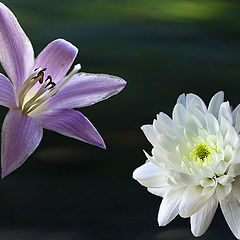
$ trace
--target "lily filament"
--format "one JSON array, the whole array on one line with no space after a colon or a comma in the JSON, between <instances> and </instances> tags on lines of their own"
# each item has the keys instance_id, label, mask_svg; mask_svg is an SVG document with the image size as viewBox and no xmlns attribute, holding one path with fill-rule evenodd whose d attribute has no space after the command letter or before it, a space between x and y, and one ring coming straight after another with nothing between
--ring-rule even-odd
<instances>
[{"instance_id":1,"label":"lily filament","mask_svg":"<svg viewBox=\"0 0 240 240\"><path fill-rule=\"evenodd\" d=\"M56 82L53 82L52 78L49 74L47 77L44 82L44 71L48 70L45 68L39 68L35 69L33 73L29 76L22 86L19 95L18 100L19 98L19 108L23 113L28 114L30 113L39 107L44 103L51 97L57 93L68 81L71 77L81 69L81 64L76 64L78 65L75 65L72 71L56 86ZM34 87L38 83L43 85L37 90L35 90Z\"/></svg>"}]
</instances>

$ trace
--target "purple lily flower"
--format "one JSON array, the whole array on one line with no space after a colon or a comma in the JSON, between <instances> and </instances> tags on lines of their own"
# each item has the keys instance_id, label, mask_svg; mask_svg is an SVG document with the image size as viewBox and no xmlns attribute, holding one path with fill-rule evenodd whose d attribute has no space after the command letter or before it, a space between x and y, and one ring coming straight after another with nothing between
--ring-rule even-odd
<instances>
[{"instance_id":1,"label":"purple lily flower","mask_svg":"<svg viewBox=\"0 0 240 240\"><path fill-rule=\"evenodd\" d=\"M0 61L9 78L0 73L0 104L10 109L5 118L2 128L1 157L2 173L2 178L9 174L17 168L30 156L40 143L43 133L43 128L49 129L70 137L104 148L105 146L103 139L88 119L81 113L72 109L88 106L105 99L116 94L124 88L126 82L121 78L104 74L76 73L81 69L80 64L77 65L66 75L77 54L78 49L70 43L62 39L58 39L48 44L35 60L32 45L13 14L4 4L0 3Z\"/></svg>"}]
</instances>

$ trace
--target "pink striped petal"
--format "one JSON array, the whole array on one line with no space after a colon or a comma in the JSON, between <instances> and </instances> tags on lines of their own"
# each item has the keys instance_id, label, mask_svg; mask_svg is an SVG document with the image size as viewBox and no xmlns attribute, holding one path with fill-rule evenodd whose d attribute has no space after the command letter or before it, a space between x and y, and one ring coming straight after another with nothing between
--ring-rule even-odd
<instances>
[{"instance_id":1,"label":"pink striped petal","mask_svg":"<svg viewBox=\"0 0 240 240\"><path fill-rule=\"evenodd\" d=\"M0 74L0 105L7 107L12 108L16 106L15 99L14 91L13 86L7 77L6 77L2 74Z\"/></svg>"},{"instance_id":2,"label":"pink striped petal","mask_svg":"<svg viewBox=\"0 0 240 240\"><path fill-rule=\"evenodd\" d=\"M54 96L48 101L49 108L53 109L64 108L78 108L91 105L98 102L106 99L118 93L125 87L126 83L124 80L118 77L105 74L96 74L84 73L80 73L74 75L64 87Z\"/></svg>"},{"instance_id":3,"label":"pink striped petal","mask_svg":"<svg viewBox=\"0 0 240 240\"><path fill-rule=\"evenodd\" d=\"M13 14L4 4L0 3L0 61L2 65L9 77L13 83L17 94L23 82L29 75L32 69L34 62L34 54L32 46L30 41L22 29L17 20Z\"/></svg>"},{"instance_id":4,"label":"pink striped petal","mask_svg":"<svg viewBox=\"0 0 240 240\"><path fill-rule=\"evenodd\" d=\"M62 110L58 110L51 112L46 113L39 116L37 118L44 128L48 129L79 140L95 145L100 147L105 148L105 145L103 139L92 124L84 115L77 111L68 109L60 109Z\"/></svg>"},{"instance_id":5,"label":"pink striped petal","mask_svg":"<svg viewBox=\"0 0 240 240\"><path fill-rule=\"evenodd\" d=\"M73 62L77 54L78 50L77 48L67 41L62 39L58 39L48 44L38 56L36 59L35 63L34 68L48 68L45 72L45 76L51 75L52 79L56 83L62 80L66 74Z\"/></svg>"},{"instance_id":6,"label":"pink striped petal","mask_svg":"<svg viewBox=\"0 0 240 240\"><path fill-rule=\"evenodd\" d=\"M30 156L40 143L43 133L41 125L36 121L32 118L24 114L18 110L10 110L6 116L2 128L2 137L1 156L2 174L2 178L9 174L23 164L26 159Z\"/></svg>"}]
</instances>

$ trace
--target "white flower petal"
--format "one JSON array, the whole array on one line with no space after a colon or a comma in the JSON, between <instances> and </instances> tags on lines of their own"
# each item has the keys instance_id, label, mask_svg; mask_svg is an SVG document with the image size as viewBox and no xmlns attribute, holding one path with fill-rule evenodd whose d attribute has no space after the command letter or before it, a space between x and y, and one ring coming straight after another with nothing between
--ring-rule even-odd
<instances>
[{"instance_id":1,"label":"white flower petal","mask_svg":"<svg viewBox=\"0 0 240 240\"><path fill-rule=\"evenodd\" d=\"M190 170L188 169L186 164L185 164L183 160L181 163L181 168L185 174L191 174Z\"/></svg>"},{"instance_id":2,"label":"white flower petal","mask_svg":"<svg viewBox=\"0 0 240 240\"><path fill-rule=\"evenodd\" d=\"M211 223L215 213L218 206L218 202L216 199L215 195L214 194L209 200L198 212L191 216L191 230L194 236L197 237L198 237L205 233Z\"/></svg>"},{"instance_id":3,"label":"white flower petal","mask_svg":"<svg viewBox=\"0 0 240 240\"><path fill-rule=\"evenodd\" d=\"M210 178L203 178L202 180L201 178L200 185L203 187L212 187L216 185L214 184L216 184L214 179Z\"/></svg>"},{"instance_id":4,"label":"white flower petal","mask_svg":"<svg viewBox=\"0 0 240 240\"><path fill-rule=\"evenodd\" d=\"M203 127L199 121L192 115L188 113L187 116L187 125L190 130L191 128L191 132L192 132L197 135L198 133L198 129Z\"/></svg>"},{"instance_id":5,"label":"white flower petal","mask_svg":"<svg viewBox=\"0 0 240 240\"><path fill-rule=\"evenodd\" d=\"M227 185L224 185L218 184L216 190L217 196L219 201L221 201L227 197L230 193L232 189L232 185L231 183Z\"/></svg>"},{"instance_id":6,"label":"white flower petal","mask_svg":"<svg viewBox=\"0 0 240 240\"><path fill-rule=\"evenodd\" d=\"M221 131L219 131L216 133L217 141L217 152L222 152L223 150L223 137Z\"/></svg>"},{"instance_id":7,"label":"white flower petal","mask_svg":"<svg viewBox=\"0 0 240 240\"><path fill-rule=\"evenodd\" d=\"M229 165L228 163L222 160L218 162L214 168L214 172L219 175L221 175L225 173Z\"/></svg>"},{"instance_id":8,"label":"white flower petal","mask_svg":"<svg viewBox=\"0 0 240 240\"><path fill-rule=\"evenodd\" d=\"M215 184L214 186L204 187L202 192L201 196L203 196L211 194L215 191L217 184L216 180L215 182L214 180Z\"/></svg>"},{"instance_id":9,"label":"white flower petal","mask_svg":"<svg viewBox=\"0 0 240 240\"><path fill-rule=\"evenodd\" d=\"M163 169L153 164L152 162L148 161L143 165L137 168L133 173L133 178L138 181L138 182L144 186L149 187L161 187L166 185L167 179Z\"/></svg>"},{"instance_id":10,"label":"white flower petal","mask_svg":"<svg viewBox=\"0 0 240 240\"><path fill-rule=\"evenodd\" d=\"M156 145L158 140L157 139L157 133L154 129L152 125L143 125L141 128L143 131L148 140L153 146Z\"/></svg>"},{"instance_id":11,"label":"white flower petal","mask_svg":"<svg viewBox=\"0 0 240 240\"><path fill-rule=\"evenodd\" d=\"M182 104L176 104L173 111L173 121L176 128L180 127L181 126L185 126L186 124L186 118L187 112L185 108Z\"/></svg>"},{"instance_id":12,"label":"white flower petal","mask_svg":"<svg viewBox=\"0 0 240 240\"><path fill-rule=\"evenodd\" d=\"M224 139L224 144L225 146L229 144L230 145L234 147L235 147L238 142L239 138L238 139L238 135L234 128L231 126L229 126L229 128Z\"/></svg>"},{"instance_id":13,"label":"white flower petal","mask_svg":"<svg viewBox=\"0 0 240 240\"><path fill-rule=\"evenodd\" d=\"M168 115L162 112L160 112L157 116L157 120L161 122L161 124L170 129L171 129L171 131L175 132L173 121Z\"/></svg>"},{"instance_id":14,"label":"white flower petal","mask_svg":"<svg viewBox=\"0 0 240 240\"><path fill-rule=\"evenodd\" d=\"M163 186L165 187L151 188L146 189L151 193L157 196L163 197L165 193L169 190L169 186Z\"/></svg>"},{"instance_id":15,"label":"white flower petal","mask_svg":"<svg viewBox=\"0 0 240 240\"><path fill-rule=\"evenodd\" d=\"M232 146L228 145L227 145L224 150L224 160L228 162L232 159L233 155L233 153Z\"/></svg>"},{"instance_id":16,"label":"white flower petal","mask_svg":"<svg viewBox=\"0 0 240 240\"><path fill-rule=\"evenodd\" d=\"M211 99L208 107L208 111L213 114L217 119L219 115L219 110L220 106L223 102L224 98L224 93L225 92L221 91L217 93L211 98L213 99Z\"/></svg>"},{"instance_id":17,"label":"white flower petal","mask_svg":"<svg viewBox=\"0 0 240 240\"><path fill-rule=\"evenodd\" d=\"M186 97L184 93L182 94L178 97L177 102L178 103L183 104L181 105L186 106Z\"/></svg>"},{"instance_id":18,"label":"white flower petal","mask_svg":"<svg viewBox=\"0 0 240 240\"><path fill-rule=\"evenodd\" d=\"M240 110L240 104L238 104L238 106L232 111L233 121L234 126L236 124L237 116Z\"/></svg>"},{"instance_id":19,"label":"white flower petal","mask_svg":"<svg viewBox=\"0 0 240 240\"><path fill-rule=\"evenodd\" d=\"M232 184L232 192L233 196L234 196L238 199L240 199L240 186L239 188L240 184L240 176L239 176L237 177L236 177L234 182Z\"/></svg>"},{"instance_id":20,"label":"white flower petal","mask_svg":"<svg viewBox=\"0 0 240 240\"><path fill-rule=\"evenodd\" d=\"M155 160L155 158L154 157L149 155L144 149L143 151L147 159L146 163L148 161L150 161L156 165L160 164Z\"/></svg>"},{"instance_id":21,"label":"white flower petal","mask_svg":"<svg viewBox=\"0 0 240 240\"><path fill-rule=\"evenodd\" d=\"M176 142L172 139L163 134L159 134L157 138L159 146L169 152L175 151L176 150L177 142Z\"/></svg>"},{"instance_id":22,"label":"white flower petal","mask_svg":"<svg viewBox=\"0 0 240 240\"><path fill-rule=\"evenodd\" d=\"M205 113L204 113L195 106L194 105L190 105L188 110L190 114L191 114L200 122L202 127L205 129L206 129L206 120Z\"/></svg>"},{"instance_id":23,"label":"white flower petal","mask_svg":"<svg viewBox=\"0 0 240 240\"><path fill-rule=\"evenodd\" d=\"M195 132L191 130L193 129L184 128L181 130L182 132L181 134L185 135L183 137L182 135L181 141L186 141L188 142L187 145L190 144L192 145L193 143L193 138L196 137L196 133L193 133ZM180 130L180 129L181 128L177 129ZM180 131L178 132L180 133Z\"/></svg>"},{"instance_id":24,"label":"white flower petal","mask_svg":"<svg viewBox=\"0 0 240 240\"><path fill-rule=\"evenodd\" d=\"M207 113L206 115L207 125L207 129L210 134L216 134L219 130L219 124L216 118L211 113Z\"/></svg>"},{"instance_id":25,"label":"white flower petal","mask_svg":"<svg viewBox=\"0 0 240 240\"><path fill-rule=\"evenodd\" d=\"M211 191L206 194L202 196L202 192L203 188L199 186L194 186L196 187L187 187L184 192L182 198L179 208L179 215L184 218L192 216L194 214L202 208L207 202L214 192L215 191Z\"/></svg>"},{"instance_id":26,"label":"white flower petal","mask_svg":"<svg viewBox=\"0 0 240 240\"><path fill-rule=\"evenodd\" d=\"M233 122L233 119L231 109L229 103L230 102L223 102L220 107L219 114L219 118L217 119L221 119L221 116L224 116L232 126Z\"/></svg>"},{"instance_id":27,"label":"white flower petal","mask_svg":"<svg viewBox=\"0 0 240 240\"><path fill-rule=\"evenodd\" d=\"M219 184L226 186L224 185L228 185L234 181L234 178L227 175L223 175L217 178L218 183L221 183Z\"/></svg>"},{"instance_id":28,"label":"white flower petal","mask_svg":"<svg viewBox=\"0 0 240 240\"><path fill-rule=\"evenodd\" d=\"M214 172L212 168L213 167L211 167L207 165L203 167L201 168L203 169L199 169L199 171L203 177L210 178L212 178L214 176Z\"/></svg>"},{"instance_id":29,"label":"white flower petal","mask_svg":"<svg viewBox=\"0 0 240 240\"><path fill-rule=\"evenodd\" d=\"M239 239L240 237L240 226L239 222L240 216L240 211L239 202L231 193L228 198L221 202L220 201L220 206L224 216L226 220L229 227L235 236L235 237Z\"/></svg>"},{"instance_id":30,"label":"white flower petal","mask_svg":"<svg viewBox=\"0 0 240 240\"><path fill-rule=\"evenodd\" d=\"M179 172L174 171L170 171L169 174L171 174L171 176L174 180L175 183L180 186L194 186L199 185L200 181L200 179L196 176L194 176L186 174Z\"/></svg>"},{"instance_id":31,"label":"white flower petal","mask_svg":"<svg viewBox=\"0 0 240 240\"><path fill-rule=\"evenodd\" d=\"M154 120L153 125L155 128L159 133L167 135L168 137L172 137L176 136L176 132L172 119L170 117L163 113L159 113L161 114L157 115L157 120Z\"/></svg>"},{"instance_id":32,"label":"white flower petal","mask_svg":"<svg viewBox=\"0 0 240 240\"><path fill-rule=\"evenodd\" d=\"M236 150L232 159L229 163L230 164L235 164L240 163L240 148L239 146Z\"/></svg>"},{"instance_id":33,"label":"white flower petal","mask_svg":"<svg viewBox=\"0 0 240 240\"><path fill-rule=\"evenodd\" d=\"M180 163L176 157L177 155L173 153L166 153L165 149L164 149L160 147L155 147L152 149L152 153L154 157L155 162L157 162L160 167L163 164L167 166L167 169L179 169ZM153 162L152 159L151 161Z\"/></svg>"},{"instance_id":34,"label":"white flower petal","mask_svg":"<svg viewBox=\"0 0 240 240\"><path fill-rule=\"evenodd\" d=\"M199 128L198 131L199 137L203 138L203 139L207 138L209 134L208 133L206 129Z\"/></svg>"},{"instance_id":35,"label":"white flower petal","mask_svg":"<svg viewBox=\"0 0 240 240\"><path fill-rule=\"evenodd\" d=\"M208 166L210 165L206 162L204 162L203 165L202 170L201 168L199 169L203 171L202 172L202 176L211 178L214 177L215 174L213 169L212 166Z\"/></svg>"},{"instance_id":36,"label":"white flower petal","mask_svg":"<svg viewBox=\"0 0 240 240\"><path fill-rule=\"evenodd\" d=\"M240 132L240 111L238 111L236 115L235 122L235 128L238 133Z\"/></svg>"},{"instance_id":37,"label":"white flower petal","mask_svg":"<svg viewBox=\"0 0 240 240\"><path fill-rule=\"evenodd\" d=\"M225 137L226 134L229 128L230 126L231 128L231 123L223 116L221 116L220 119L220 129L223 137Z\"/></svg>"},{"instance_id":38,"label":"white flower petal","mask_svg":"<svg viewBox=\"0 0 240 240\"><path fill-rule=\"evenodd\" d=\"M158 220L159 226L164 226L168 224L170 222L178 215L179 211L179 206L183 192L184 192L185 188L180 188L178 187L174 188L175 187L169 189L169 190L164 196L161 204L160 207L158 215Z\"/></svg>"},{"instance_id":39,"label":"white flower petal","mask_svg":"<svg viewBox=\"0 0 240 240\"><path fill-rule=\"evenodd\" d=\"M186 108L189 109L189 106L194 105L192 106L196 106L199 109L204 112L206 112L207 109L205 104L202 99L198 96L194 94L190 93L191 94L187 94L186 97Z\"/></svg>"},{"instance_id":40,"label":"white flower petal","mask_svg":"<svg viewBox=\"0 0 240 240\"><path fill-rule=\"evenodd\" d=\"M228 176L232 177L236 177L236 176L240 175L240 163L236 164L234 164L230 166L228 173ZM240 190L240 187L239 188Z\"/></svg>"}]
</instances>

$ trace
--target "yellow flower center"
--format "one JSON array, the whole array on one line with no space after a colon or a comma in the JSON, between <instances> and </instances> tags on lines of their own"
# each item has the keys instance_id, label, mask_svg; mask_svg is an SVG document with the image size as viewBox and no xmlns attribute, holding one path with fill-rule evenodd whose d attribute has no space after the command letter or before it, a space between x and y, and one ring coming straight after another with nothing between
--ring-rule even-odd
<instances>
[{"instance_id":1,"label":"yellow flower center","mask_svg":"<svg viewBox=\"0 0 240 240\"><path fill-rule=\"evenodd\" d=\"M196 146L193 151L194 156L201 159L202 160L203 160L211 154L209 150L209 146L202 144L200 144Z\"/></svg>"},{"instance_id":2,"label":"yellow flower center","mask_svg":"<svg viewBox=\"0 0 240 240\"><path fill-rule=\"evenodd\" d=\"M207 163L209 166L212 162L213 160L213 156L215 152L216 154L216 149L215 149L209 145L204 143L196 143L195 142L194 147L190 153L189 152L190 161L196 161L199 167L202 168L204 163Z\"/></svg>"}]
</instances>

